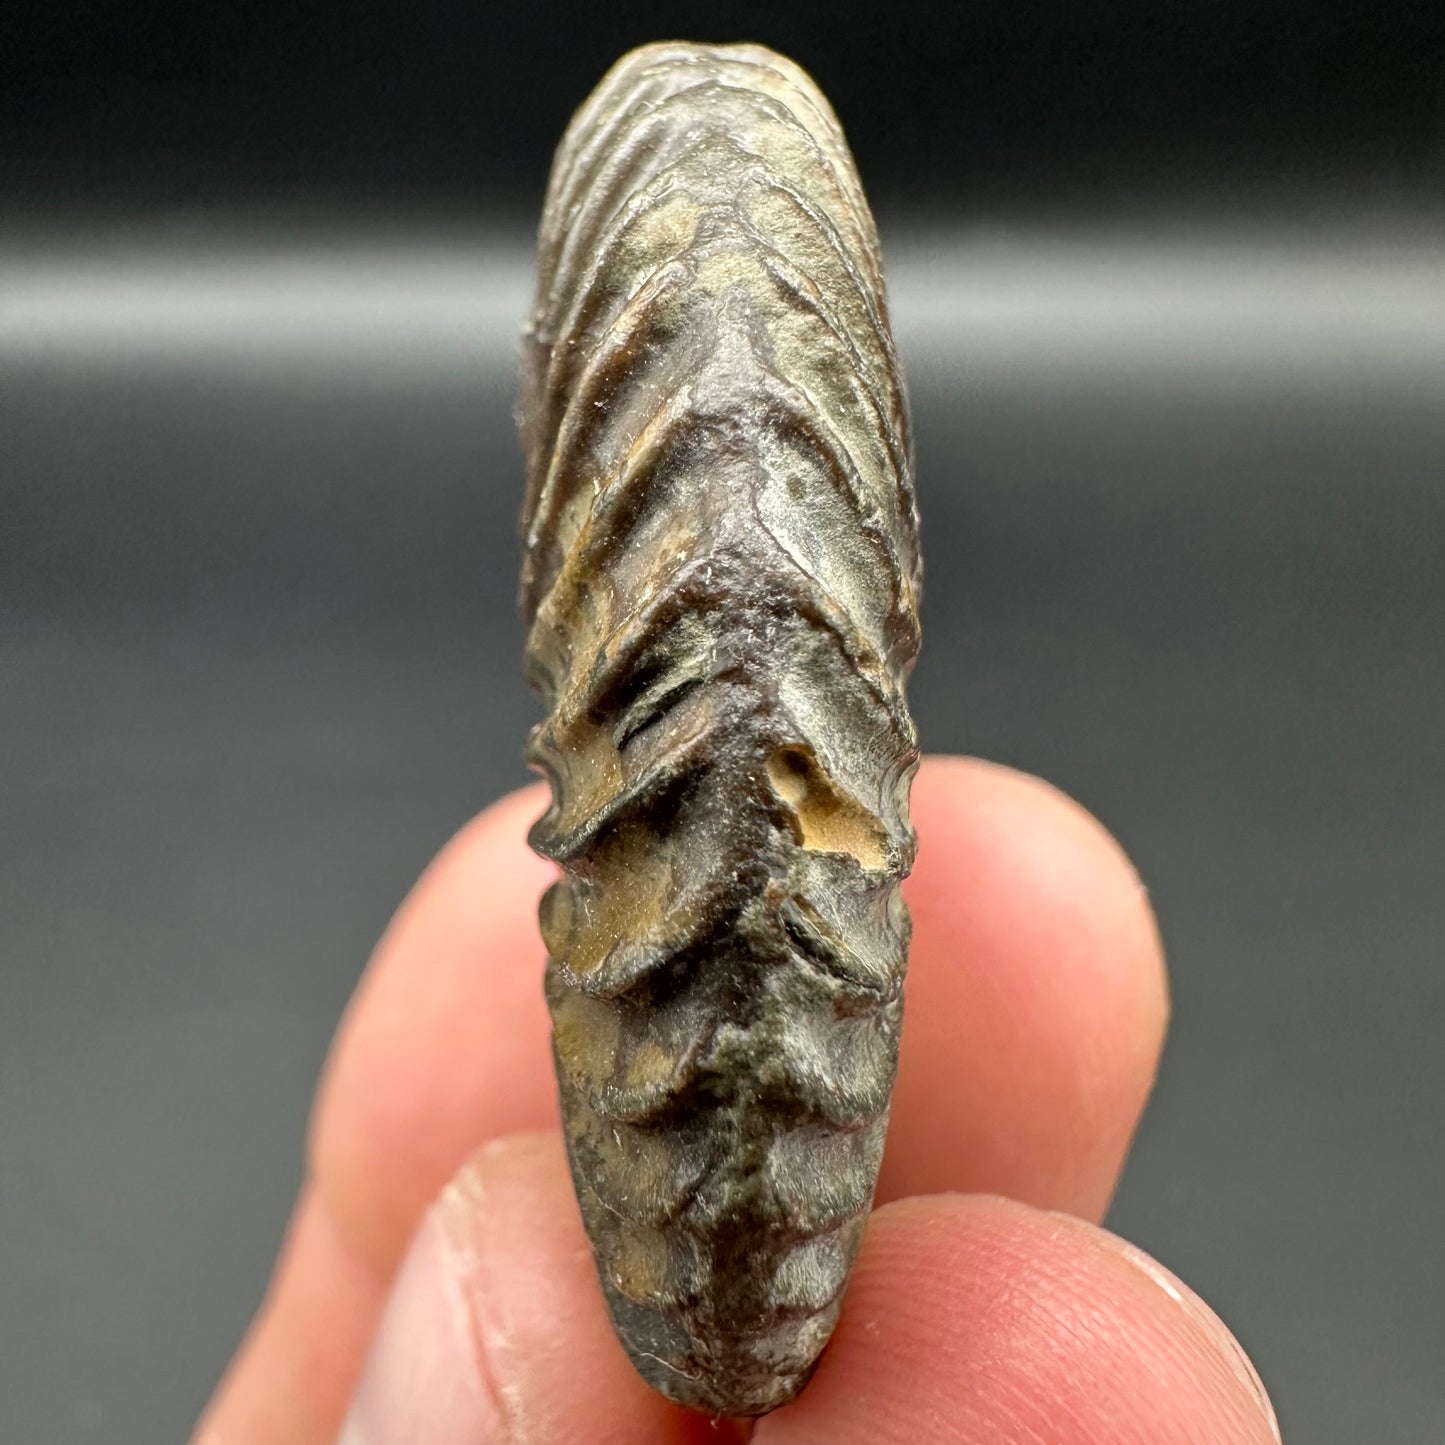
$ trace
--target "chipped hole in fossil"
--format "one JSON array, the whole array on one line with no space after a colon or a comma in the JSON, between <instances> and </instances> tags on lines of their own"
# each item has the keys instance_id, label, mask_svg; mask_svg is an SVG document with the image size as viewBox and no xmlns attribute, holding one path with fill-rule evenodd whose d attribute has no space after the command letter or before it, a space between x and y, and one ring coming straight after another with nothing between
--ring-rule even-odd
<instances>
[{"instance_id":1,"label":"chipped hole in fossil","mask_svg":"<svg viewBox=\"0 0 1445 1445\"><path fill-rule=\"evenodd\" d=\"M864 868L879 869L887 866L888 860L884 834L876 821L860 803L839 789L820 765L810 747L786 746L775 749L767 761L767 774L774 791L789 811L799 845L808 850L852 854Z\"/></svg>"}]
</instances>

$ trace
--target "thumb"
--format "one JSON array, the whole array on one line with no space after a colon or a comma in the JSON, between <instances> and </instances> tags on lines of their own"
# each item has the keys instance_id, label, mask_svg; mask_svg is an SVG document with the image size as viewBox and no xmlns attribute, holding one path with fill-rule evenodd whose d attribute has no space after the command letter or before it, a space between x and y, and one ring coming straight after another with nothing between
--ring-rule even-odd
<instances>
[{"instance_id":1,"label":"thumb","mask_svg":"<svg viewBox=\"0 0 1445 1445\"><path fill-rule=\"evenodd\" d=\"M422 1220L398 1274L340 1437L341 1445L488 1445L492 1442L588 1440L599 1445L645 1440L671 1445L694 1440L726 1445L728 1430L656 1396L634 1371L611 1330L557 1135L517 1135L492 1142L467 1161Z\"/></svg>"}]
</instances>

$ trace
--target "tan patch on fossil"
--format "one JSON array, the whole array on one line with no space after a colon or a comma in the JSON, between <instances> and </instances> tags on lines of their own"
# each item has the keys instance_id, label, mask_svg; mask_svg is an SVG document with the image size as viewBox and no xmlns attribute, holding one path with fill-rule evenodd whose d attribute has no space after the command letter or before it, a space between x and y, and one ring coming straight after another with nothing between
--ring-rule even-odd
<instances>
[{"instance_id":1,"label":"tan patch on fossil","mask_svg":"<svg viewBox=\"0 0 1445 1445\"><path fill-rule=\"evenodd\" d=\"M665 1084L675 1075L678 1063L658 1042L649 1039L644 1041L637 1049L626 1068L626 1080L632 1087L643 1088Z\"/></svg>"},{"instance_id":2,"label":"tan patch on fossil","mask_svg":"<svg viewBox=\"0 0 1445 1445\"><path fill-rule=\"evenodd\" d=\"M616 1010L606 1002L569 990L559 995L552 1009L555 1048L564 1068L571 1077L595 1089L604 1086L611 1078L620 1041L621 1020Z\"/></svg>"},{"instance_id":3,"label":"tan patch on fossil","mask_svg":"<svg viewBox=\"0 0 1445 1445\"><path fill-rule=\"evenodd\" d=\"M864 868L879 869L887 867L886 835L876 818L859 802L839 789L820 765L810 747L788 746L776 749L768 759L767 770L771 786L789 810L796 829L799 845L808 850L852 854Z\"/></svg>"},{"instance_id":4,"label":"tan patch on fossil","mask_svg":"<svg viewBox=\"0 0 1445 1445\"><path fill-rule=\"evenodd\" d=\"M587 1169L590 1187L610 1213L627 1216L636 1227L650 1229L653 1221L671 1212L691 1176L688 1171L681 1171L665 1133L605 1117L585 1105L568 1121L575 1138L586 1146L594 1161Z\"/></svg>"},{"instance_id":5,"label":"tan patch on fossil","mask_svg":"<svg viewBox=\"0 0 1445 1445\"><path fill-rule=\"evenodd\" d=\"M649 1303L665 1293L669 1280L670 1253L666 1237L661 1231L627 1221L621 1224L618 1231L618 1246L612 1270L613 1284L627 1297L639 1303Z\"/></svg>"},{"instance_id":6,"label":"tan patch on fossil","mask_svg":"<svg viewBox=\"0 0 1445 1445\"><path fill-rule=\"evenodd\" d=\"M596 868L591 878L573 880L565 898L558 896L552 915L542 921L548 949L578 976L585 976L602 967L620 944L645 945L662 937L672 919L673 883L671 849L661 844L644 824L628 822L611 829L598 847Z\"/></svg>"},{"instance_id":7,"label":"tan patch on fossil","mask_svg":"<svg viewBox=\"0 0 1445 1445\"><path fill-rule=\"evenodd\" d=\"M562 805L553 827L556 834L564 837L582 825L619 792L624 784L623 770L610 729L585 716L571 716L558 719L552 726L553 736L548 742L548 758L562 785L557 791Z\"/></svg>"}]
</instances>

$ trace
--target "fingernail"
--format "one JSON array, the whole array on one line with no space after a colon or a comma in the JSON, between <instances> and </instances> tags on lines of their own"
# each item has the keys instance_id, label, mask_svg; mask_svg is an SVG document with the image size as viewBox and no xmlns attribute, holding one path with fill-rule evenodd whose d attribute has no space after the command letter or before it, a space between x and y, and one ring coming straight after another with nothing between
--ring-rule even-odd
<instances>
[{"instance_id":1,"label":"fingernail","mask_svg":"<svg viewBox=\"0 0 1445 1445\"><path fill-rule=\"evenodd\" d=\"M1232 1333L1210 1306L1191 1289L1149 1255L1132 1244L1113 1235L1107 1235L1108 1242L1125 1259L1152 1281L1186 1313L1216 1348L1238 1379L1257 1400L1274 1439L1281 1442L1279 1423L1267 1392L1253 1364Z\"/></svg>"},{"instance_id":2,"label":"fingernail","mask_svg":"<svg viewBox=\"0 0 1445 1445\"><path fill-rule=\"evenodd\" d=\"M425 1217L401 1265L339 1440L339 1445L488 1445L509 1440L507 1421L489 1381L466 1290L473 1262L447 1237L446 1216L455 1182Z\"/></svg>"}]
</instances>

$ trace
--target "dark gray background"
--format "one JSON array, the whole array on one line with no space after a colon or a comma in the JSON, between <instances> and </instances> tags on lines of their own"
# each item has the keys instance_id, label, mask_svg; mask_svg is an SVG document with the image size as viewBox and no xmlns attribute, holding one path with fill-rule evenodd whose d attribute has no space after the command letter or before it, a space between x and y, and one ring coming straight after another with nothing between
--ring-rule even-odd
<instances>
[{"instance_id":1,"label":"dark gray background","mask_svg":"<svg viewBox=\"0 0 1445 1445\"><path fill-rule=\"evenodd\" d=\"M510 423L516 333L528 296L527 235L551 145L570 107L625 44L694 27L647 14L562 28L552 8L494 24L438 7L362 21L321 6L216 12L21 8L3 148L12 210L0 263L0 1439L20 1445L182 1439L258 1298L297 1177L306 1101L331 1030L373 939L427 857L476 807L523 778L517 750L535 711L520 682L513 596L519 469ZM1425 9L1334 6L1309 12L1123 9L897 13L887 25L836 8L725 27L792 48L834 94L880 209L917 428L928 579L916 715L929 748L977 752L1043 773L1079 797L1122 837L1151 889L1171 956L1176 1017L1162 1078L1110 1222L1195 1284L1254 1352L1291 1442L1431 1442L1445 1438L1442 995L1445 654L1445 233L1432 189L1445 129L1424 78L1435 32Z\"/></svg>"}]
</instances>

